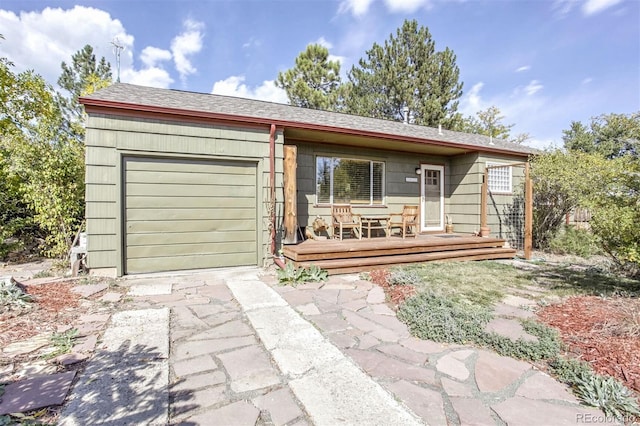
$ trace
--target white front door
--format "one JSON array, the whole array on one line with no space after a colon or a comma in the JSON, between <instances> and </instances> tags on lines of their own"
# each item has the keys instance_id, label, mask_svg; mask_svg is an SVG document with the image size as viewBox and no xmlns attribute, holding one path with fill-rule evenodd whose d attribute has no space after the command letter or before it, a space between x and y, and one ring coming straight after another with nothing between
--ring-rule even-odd
<instances>
[{"instance_id":1,"label":"white front door","mask_svg":"<svg viewBox=\"0 0 640 426\"><path fill-rule=\"evenodd\" d=\"M421 231L440 231L444 230L444 166L421 164Z\"/></svg>"}]
</instances>

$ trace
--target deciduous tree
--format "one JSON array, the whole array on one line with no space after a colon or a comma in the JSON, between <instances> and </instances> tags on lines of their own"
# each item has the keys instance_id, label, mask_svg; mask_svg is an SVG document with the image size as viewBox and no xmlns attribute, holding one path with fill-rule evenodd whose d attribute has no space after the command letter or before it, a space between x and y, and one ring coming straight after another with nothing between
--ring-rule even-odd
<instances>
[{"instance_id":1,"label":"deciduous tree","mask_svg":"<svg viewBox=\"0 0 640 426\"><path fill-rule=\"evenodd\" d=\"M0 114L0 177L4 181L0 189L4 196L0 200L0 207L7 207L15 213L2 218L2 243L7 233L18 234L14 226L21 221L37 224L45 236L44 254L54 257L66 255L72 238L82 218L84 210L84 146L65 130L67 123L53 89L38 75L31 71L13 73L12 64L5 58L0 58L0 95L2 99Z\"/></svg>"},{"instance_id":2,"label":"deciduous tree","mask_svg":"<svg viewBox=\"0 0 640 426\"><path fill-rule=\"evenodd\" d=\"M485 110L478 111L475 117L469 116L464 119L461 130L465 132L490 136L497 139L501 139L520 144L524 142L530 138L530 134L524 133L512 136L511 131L515 124L504 124L503 120L505 119L499 108L495 106L491 106Z\"/></svg>"},{"instance_id":3,"label":"deciduous tree","mask_svg":"<svg viewBox=\"0 0 640 426\"><path fill-rule=\"evenodd\" d=\"M574 150L590 153L597 153L607 158L614 158L629 155L636 158L640 158L640 111L629 114L605 114L592 118L588 125L575 121L571 123L570 129L563 131L563 138L565 149Z\"/></svg>"}]
</instances>

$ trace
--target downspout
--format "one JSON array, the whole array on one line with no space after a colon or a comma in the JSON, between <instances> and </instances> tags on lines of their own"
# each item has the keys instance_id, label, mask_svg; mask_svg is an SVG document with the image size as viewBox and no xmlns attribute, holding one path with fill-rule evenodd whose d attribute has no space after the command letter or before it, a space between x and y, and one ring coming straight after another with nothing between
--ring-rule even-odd
<instances>
[{"instance_id":1,"label":"downspout","mask_svg":"<svg viewBox=\"0 0 640 426\"><path fill-rule=\"evenodd\" d=\"M269 141L270 155L270 195L269 199L270 205L270 215L271 233L270 237L271 243L270 253L275 259L276 255L276 243L275 239L276 233L276 214L275 209L276 205L275 194L276 196L275 183L275 139L276 125L271 123Z\"/></svg>"}]
</instances>

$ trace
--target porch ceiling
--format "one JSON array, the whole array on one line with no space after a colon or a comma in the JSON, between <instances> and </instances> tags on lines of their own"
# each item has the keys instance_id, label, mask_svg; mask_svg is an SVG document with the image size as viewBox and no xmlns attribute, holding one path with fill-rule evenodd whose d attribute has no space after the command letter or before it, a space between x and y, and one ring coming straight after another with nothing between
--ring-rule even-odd
<instances>
[{"instance_id":1,"label":"porch ceiling","mask_svg":"<svg viewBox=\"0 0 640 426\"><path fill-rule=\"evenodd\" d=\"M445 156L452 156L477 151L464 147L462 148L443 145L439 141L432 144L427 141L415 141L399 140L382 137L376 137L348 134L323 130L314 130L291 128L285 128L284 134L286 140L297 140L309 142L366 148L397 151L412 153Z\"/></svg>"}]
</instances>

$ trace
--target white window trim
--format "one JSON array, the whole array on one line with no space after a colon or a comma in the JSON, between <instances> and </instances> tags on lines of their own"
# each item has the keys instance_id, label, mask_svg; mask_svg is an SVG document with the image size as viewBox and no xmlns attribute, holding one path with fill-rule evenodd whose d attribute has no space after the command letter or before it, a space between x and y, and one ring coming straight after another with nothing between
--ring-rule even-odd
<instances>
[{"instance_id":1,"label":"white window trim","mask_svg":"<svg viewBox=\"0 0 640 426\"><path fill-rule=\"evenodd\" d=\"M490 193L497 194L513 194L513 173L512 166L506 163L494 162L487 162L486 166L488 169L487 177L488 175L488 189ZM508 189L502 186L496 188L494 181L492 187L491 171L499 169L499 168L503 168L507 169L508 175L507 181Z\"/></svg>"}]
</instances>

